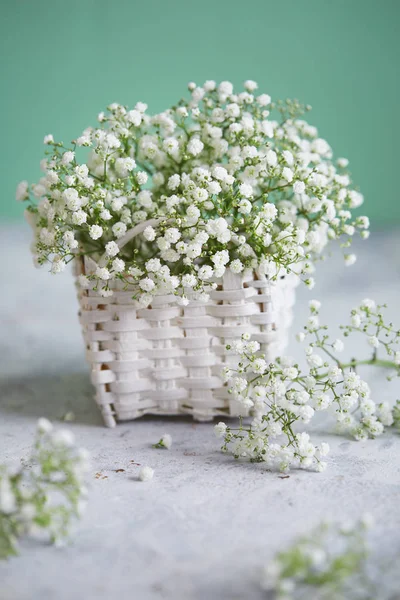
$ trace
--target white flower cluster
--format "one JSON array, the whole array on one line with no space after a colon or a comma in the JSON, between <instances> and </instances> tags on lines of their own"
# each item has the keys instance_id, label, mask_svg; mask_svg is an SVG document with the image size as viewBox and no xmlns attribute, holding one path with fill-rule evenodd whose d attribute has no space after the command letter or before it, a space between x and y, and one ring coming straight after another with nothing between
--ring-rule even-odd
<instances>
[{"instance_id":1,"label":"white flower cluster","mask_svg":"<svg viewBox=\"0 0 400 600\"><path fill-rule=\"evenodd\" d=\"M372 358L342 362L333 354L344 349L342 340L331 340L326 333L327 328L319 323L320 302L314 300L310 302L310 316L303 332L297 335L298 340L302 342L309 336L312 340L305 349L308 371L304 374L292 358L282 357L268 364L260 353L260 345L246 336L226 347L241 357L237 370L225 368L223 374L229 386L229 391L244 408L251 411L254 417L251 425L244 425L242 419L237 430L220 421L215 427L216 435L224 438L223 451L230 450L236 458L248 458L253 461L263 461L286 472L290 467L314 467L321 472L327 464L321 459L327 455L329 447L325 442L315 447L307 432L300 432L294 427L309 423L316 411L332 409L342 432L349 432L357 441L380 435L386 426L398 425L400 421L400 403L393 408L386 402L377 404L371 399L369 385L355 372L357 367L363 365L377 365L389 368L394 375L400 375L400 354L397 348L400 341L400 332L385 323L381 306L376 306L373 301L366 299L351 314L351 324L343 327L345 337L356 331L363 333L374 349ZM384 347L390 360L379 360L376 350L378 346Z\"/></svg>"},{"instance_id":2,"label":"white flower cluster","mask_svg":"<svg viewBox=\"0 0 400 600\"><path fill-rule=\"evenodd\" d=\"M357 521L341 524L322 523L306 536L298 538L285 550L281 551L263 568L261 584L263 589L269 592L272 598L278 598L282 600L292 600L304 598L318 599L370 598L371 582L369 576L371 566L368 560L370 554L367 535L372 519L368 514Z\"/></svg>"},{"instance_id":3,"label":"white flower cluster","mask_svg":"<svg viewBox=\"0 0 400 600\"><path fill-rule=\"evenodd\" d=\"M333 162L331 148L314 127L300 117L307 108L294 101L273 103L267 94L256 94L257 83L245 81L244 90L236 94L230 82L207 81L203 86L189 84L190 98L159 114L149 115L145 104L138 102L132 111L116 102L98 116L99 126L87 128L68 148L49 135L44 138L48 156L42 165L45 174L35 186L22 181L17 187L17 199L29 202L26 214L35 231L34 256L37 264L51 263L52 273L60 273L74 256L90 255L97 262L104 254L105 260L93 275L80 277L82 287L96 286L105 295L111 295L110 280L117 278L138 288L137 298L146 306L156 294L172 293L180 296L185 304L187 296L204 298L228 268L237 273L254 269L271 278L293 271L300 274L308 286L313 287L313 264L330 240L345 236L344 247L348 246L356 230L366 239L369 225L367 217L352 218L352 210L362 204L363 196L352 188L346 158ZM143 234L128 242L123 236L137 224L143 224ZM87 163L78 163L76 147L88 148ZM351 254L345 256L346 264L352 264L356 258Z\"/></svg>"},{"instance_id":4,"label":"white flower cluster","mask_svg":"<svg viewBox=\"0 0 400 600\"><path fill-rule=\"evenodd\" d=\"M311 315L305 327L305 332L298 335L299 342L305 340L306 336L313 339L305 349L308 364L310 368L310 377L314 379L310 391L316 399L316 410L322 410L332 405L335 411L339 431L348 432L357 440L362 440L382 434L385 426L390 426L394 424L393 409L386 401L378 404L373 401L368 383L356 372L357 368L366 365L375 365L390 369L391 373L388 378L400 374L400 331L396 331L392 325L385 322L383 310L385 306L376 305L372 299L364 299L359 306L351 311L350 324L341 327L346 337L355 332L360 333L366 337L367 347L373 348L373 355L365 359L354 359L347 363L336 356L344 350L344 342L339 339L332 341L326 331L327 327L319 324L319 316L320 302L310 301ZM378 348L384 349L388 359L378 358Z\"/></svg>"},{"instance_id":5,"label":"white flower cluster","mask_svg":"<svg viewBox=\"0 0 400 600\"><path fill-rule=\"evenodd\" d=\"M73 434L66 430L54 431L51 423L45 419L39 419L33 453L28 461L24 461L22 468L17 471L8 471L4 466L0 466L0 559L17 553L17 539L25 534L35 534L39 529L47 530L52 542L58 542L67 537L71 519L81 516L86 504L87 491L84 481L88 466L88 451L76 447Z\"/></svg>"},{"instance_id":6,"label":"white flower cluster","mask_svg":"<svg viewBox=\"0 0 400 600\"><path fill-rule=\"evenodd\" d=\"M245 425L241 418L239 429L234 429L221 422L215 426L216 436L224 438L223 451L231 451L235 458L245 458L258 462L265 461L268 466L276 468L283 472L289 471L291 467L312 468L322 472L326 467L326 462L322 460L329 452L329 446L326 442L317 446L312 443L308 433L295 431L294 424L309 423L314 414L310 395L304 387L298 366L290 357L284 357L273 363L267 364L263 357L259 355L260 345L256 342L243 339L227 347L240 355L241 359L237 371L225 368L223 374L230 387L229 391L247 409L251 409L254 418L250 425Z\"/></svg>"}]
</instances>

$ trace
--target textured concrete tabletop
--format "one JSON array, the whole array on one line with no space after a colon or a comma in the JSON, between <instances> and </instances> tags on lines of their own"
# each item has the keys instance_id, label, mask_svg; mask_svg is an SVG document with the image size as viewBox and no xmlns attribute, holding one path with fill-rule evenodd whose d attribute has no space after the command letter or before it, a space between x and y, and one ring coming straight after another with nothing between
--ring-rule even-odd
<instances>
[{"instance_id":1,"label":"textured concrete tabletop","mask_svg":"<svg viewBox=\"0 0 400 600\"><path fill-rule=\"evenodd\" d=\"M316 439L329 441L332 448L327 471L321 474L297 470L284 480L261 464L243 464L221 454L211 424L196 424L186 419L149 418L120 425L111 431L103 427L92 396L77 317L77 305L71 274L56 276L32 268L29 252L30 232L22 227L0 228L0 249L2 260L0 362L0 461L16 465L29 451L37 418L43 416L58 421L69 410L76 414L76 421L68 425L92 455L89 506L70 546L59 549L31 542L23 543L21 556L0 565L0 600L158 600L214 600L257 599L265 597L258 587L259 570L272 554L299 533L303 533L323 518L341 519L354 518L368 510L376 519L375 550L384 555L400 551L400 436L388 433L376 440L361 443L330 435L325 421L314 427ZM400 275L400 246L398 232L372 235L369 241L358 245L359 261L351 268L343 268L337 252L318 269L318 284L312 292L299 288L294 331L298 331L307 313L307 301L314 297L324 301L320 319L336 326L354 305L367 296L390 305L389 316L399 324ZM375 400L400 398L399 381L387 384L383 373L373 371L369 379ZM171 451L153 450L151 446L165 431L174 437ZM154 479L148 483L137 482L138 463L154 467ZM292 343L287 353L300 356L300 348Z\"/></svg>"}]
</instances>

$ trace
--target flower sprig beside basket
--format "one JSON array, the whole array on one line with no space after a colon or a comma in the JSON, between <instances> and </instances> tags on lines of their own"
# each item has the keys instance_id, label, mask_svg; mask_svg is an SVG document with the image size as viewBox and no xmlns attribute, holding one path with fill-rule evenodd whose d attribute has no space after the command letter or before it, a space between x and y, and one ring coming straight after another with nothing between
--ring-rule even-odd
<instances>
[{"instance_id":1,"label":"flower sprig beside basket","mask_svg":"<svg viewBox=\"0 0 400 600\"><path fill-rule=\"evenodd\" d=\"M231 83L208 81L201 87L189 83L190 98L157 115L149 115L145 104L138 102L132 111L119 104L110 104L106 113L98 114L98 128L89 128L68 147L46 135L47 158L42 164L45 176L30 188L25 181L18 186L17 198L28 202L26 214L36 233L33 251L37 265L49 264L52 273L59 273L74 258L77 268L84 332L98 400L108 425L114 424L115 418L131 418L147 412L188 412L200 419L238 410L228 397L218 376L221 364L232 362L225 349L228 341L248 330L260 342L263 352L272 357L282 351L290 321L294 287L301 278L312 289L314 264L330 240L344 237L343 246L347 249L356 230L364 238L368 237L368 217L354 217L351 211L361 205L364 197L352 188L345 158L333 163L331 147L301 116L309 109L294 101L272 103L268 94L256 95L257 83L247 80L244 91L235 94ZM345 251L345 262L352 265L356 256ZM86 162L78 163L78 154L87 149Z\"/></svg>"}]
</instances>

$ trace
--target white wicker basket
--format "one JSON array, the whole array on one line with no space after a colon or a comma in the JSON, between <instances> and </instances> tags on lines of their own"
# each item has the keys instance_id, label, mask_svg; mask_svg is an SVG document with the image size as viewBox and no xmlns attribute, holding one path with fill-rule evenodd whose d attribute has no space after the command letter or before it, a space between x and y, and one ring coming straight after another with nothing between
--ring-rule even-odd
<instances>
[{"instance_id":1,"label":"white wicker basket","mask_svg":"<svg viewBox=\"0 0 400 600\"><path fill-rule=\"evenodd\" d=\"M91 379L96 389L96 400L101 410L106 425L112 427L119 421L134 419L146 414L173 415L190 414L197 420L209 420L216 416L237 416L243 413L238 402L230 395L220 376L223 365L233 365L236 359L226 348L227 344L247 331L260 343L267 359L273 359L285 349L299 277L290 275L273 283L254 274L248 278L233 274L227 270L207 304L191 301L188 306L179 306L174 295L156 297L150 308L141 308L132 297L135 287L128 291L120 280L114 280L109 284L114 293L111 297L103 298L96 291L79 289L80 316L87 353L87 359L91 366ZM91 274L98 265L86 256L83 262L76 261L76 274ZM130 231L119 243L120 247L144 229L140 226Z\"/></svg>"}]
</instances>

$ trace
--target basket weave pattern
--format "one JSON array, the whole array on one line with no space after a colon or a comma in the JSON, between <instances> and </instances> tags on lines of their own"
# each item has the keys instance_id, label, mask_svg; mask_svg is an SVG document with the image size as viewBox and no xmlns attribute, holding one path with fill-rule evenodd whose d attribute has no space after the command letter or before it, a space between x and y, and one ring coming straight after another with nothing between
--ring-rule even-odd
<instances>
[{"instance_id":1,"label":"basket weave pattern","mask_svg":"<svg viewBox=\"0 0 400 600\"><path fill-rule=\"evenodd\" d=\"M229 393L220 376L223 365L234 365L237 359L225 346L245 332L251 333L253 339L258 341L268 360L283 352L287 339L288 329L291 323L297 277L292 275L273 283L254 276L245 278L227 271L223 278L217 281L218 288L212 292L208 304L192 301L186 306L179 306L174 295L156 297L150 308L143 308L132 298L135 288L127 291L119 280L113 280L110 287L114 292L111 297L103 298L96 291L79 289L80 319L87 351L87 359L91 367L91 378L96 390L96 400L101 410L106 425L112 427L119 421L134 419L147 414L169 415L188 414L197 420L209 420L218 415L235 416L243 413L240 405ZM77 263L76 273L91 273L93 261L85 257L84 262Z\"/></svg>"}]
</instances>

